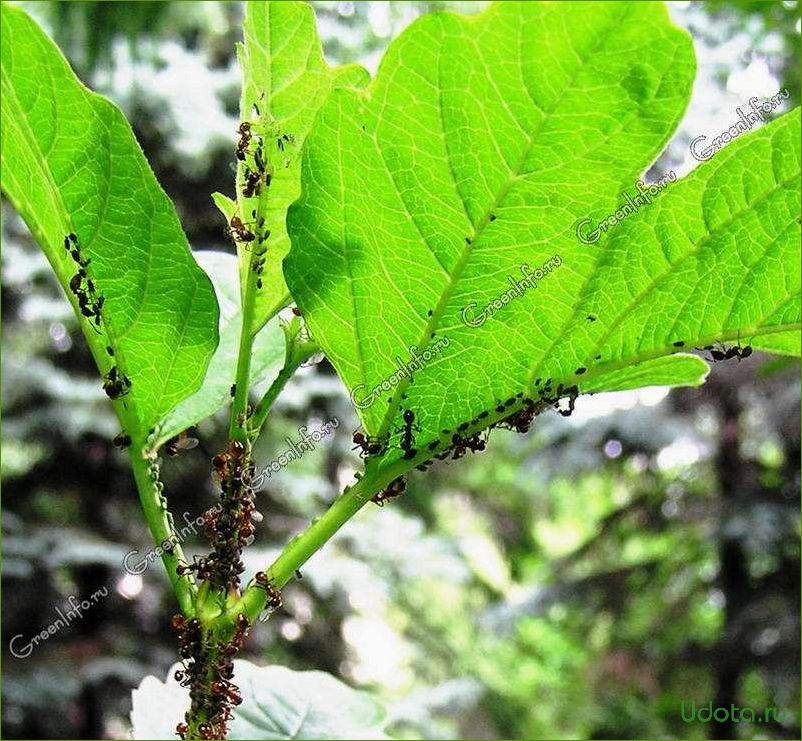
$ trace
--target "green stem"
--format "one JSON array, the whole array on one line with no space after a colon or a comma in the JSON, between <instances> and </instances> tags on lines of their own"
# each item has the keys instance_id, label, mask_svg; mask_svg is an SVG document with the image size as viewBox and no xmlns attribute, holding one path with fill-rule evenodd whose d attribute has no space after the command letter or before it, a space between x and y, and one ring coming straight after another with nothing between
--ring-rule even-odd
<instances>
[{"instance_id":1,"label":"green stem","mask_svg":"<svg viewBox=\"0 0 802 741\"><path fill-rule=\"evenodd\" d=\"M315 343L309 342L296 344L284 366L257 405L249 422L249 434L252 439L258 438L265 421L270 412L273 405L283 389L300 365L316 353L319 349Z\"/></svg>"},{"instance_id":2,"label":"green stem","mask_svg":"<svg viewBox=\"0 0 802 741\"><path fill-rule=\"evenodd\" d=\"M134 443L130 449L132 466L142 509L154 542L162 548L162 560L182 612L189 617L193 617L195 613L195 603L196 587L188 576L178 576L176 568L184 558L182 548L175 537L170 517L158 478L152 475L150 460L144 456L142 447ZM166 543L172 544L172 548L164 549Z\"/></svg>"},{"instance_id":3,"label":"green stem","mask_svg":"<svg viewBox=\"0 0 802 741\"><path fill-rule=\"evenodd\" d=\"M249 261L248 271L242 296L242 322L235 382L235 395L232 405L229 432L229 439L247 442L247 427L244 422L247 412L253 339L251 328L254 311L254 295L255 287Z\"/></svg>"}]
</instances>

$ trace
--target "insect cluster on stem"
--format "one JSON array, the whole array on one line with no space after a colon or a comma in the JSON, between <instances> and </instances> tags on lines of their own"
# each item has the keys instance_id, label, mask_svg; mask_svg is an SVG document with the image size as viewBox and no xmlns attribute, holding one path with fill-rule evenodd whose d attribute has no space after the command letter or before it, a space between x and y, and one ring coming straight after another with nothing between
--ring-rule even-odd
<instances>
[{"instance_id":1,"label":"insect cluster on stem","mask_svg":"<svg viewBox=\"0 0 802 741\"><path fill-rule=\"evenodd\" d=\"M232 717L232 707L241 704L242 698L239 689L232 681L234 674L233 658L241 649L250 626L247 616L241 613L237 617L234 634L230 641L215 642L202 627L198 618L186 619L180 615L174 615L171 624L179 639L179 652L183 667L175 672L174 679L190 691L191 705L185 716L185 721L176 725L176 734L183 740L189 735L191 723L198 719L197 734L202 739L225 739L227 731L227 725Z\"/></svg>"}]
</instances>

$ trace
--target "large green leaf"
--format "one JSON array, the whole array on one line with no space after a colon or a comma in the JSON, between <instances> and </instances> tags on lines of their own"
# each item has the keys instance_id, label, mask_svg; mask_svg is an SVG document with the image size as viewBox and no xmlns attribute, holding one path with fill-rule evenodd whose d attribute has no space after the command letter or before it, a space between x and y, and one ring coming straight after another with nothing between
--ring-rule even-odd
<instances>
[{"instance_id":1,"label":"large green leaf","mask_svg":"<svg viewBox=\"0 0 802 741\"><path fill-rule=\"evenodd\" d=\"M749 341L765 333L799 329L799 139L797 114L737 141L682 182L674 184L592 246L579 241L577 224L615 212L668 140L686 106L695 72L690 38L672 25L660 3L502 3L471 18L435 13L418 20L390 46L375 81L364 91L339 90L324 104L304 149L302 196L287 215L293 248L285 261L285 278L316 338L361 406L357 409L368 432L381 434L401 428L400 409L414 409L418 446L467 421L472 431L520 408L519 400L496 412L499 402L533 395L551 378L553 387L578 385L581 391L602 391L653 384L698 384L705 375L701 360L672 352L721 339ZM535 286L510 300L502 299L525 263L536 275ZM411 379L397 372L413 348L432 353ZM498 299L501 303L480 326L468 326L476 311ZM374 402L365 406L370 391L378 386Z\"/></svg>"},{"instance_id":2,"label":"large green leaf","mask_svg":"<svg viewBox=\"0 0 802 741\"><path fill-rule=\"evenodd\" d=\"M77 311L78 304L68 285L77 267L63 246L66 234L76 233L83 256L90 259L89 276L104 299L101 336L84 320L82 325L100 370L105 373L115 363L133 384L124 400L131 435L144 435L146 430L201 384L209 359L217 343L217 305L210 281L195 262L171 202L160 188L122 113L112 104L81 85L54 44L22 10L2 4L2 190L22 216L50 262ZM116 352L113 360L105 351L107 344Z\"/></svg>"},{"instance_id":3,"label":"large green leaf","mask_svg":"<svg viewBox=\"0 0 802 741\"><path fill-rule=\"evenodd\" d=\"M354 64L331 69L325 62L316 30L314 12L306 2L248 2L245 9L244 45L238 48L243 77L241 115L243 120L255 120L253 104L257 105L263 121L270 120L273 126L265 132L265 156L272 168L272 180L264 213L267 227L271 231L262 280L263 286L256 294L252 332L256 331L290 300L280 265L290 246L285 223L287 208L300 194L300 160L299 153L316 114L333 89L344 86L364 86L369 78L366 70ZM243 279L247 274L253 249L240 246L240 262ZM250 212L258 199L242 199L244 221L248 221ZM277 149L275 138L280 134L290 135L293 141L282 145L283 151ZM245 164L239 166L238 191L242 191Z\"/></svg>"},{"instance_id":4,"label":"large green leaf","mask_svg":"<svg viewBox=\"0 0 802 741\"><path fill-rule=\"evenodd\" d=\"M237 264L237 258L231 254L214 251L200 251L195 253L198 262L212 280L220 307L219 344L210 362L202 386L193 394L178 404L156 427L149 441L150 447L157 448L171 437L211 415L231 400L230 390L235 379L242 319ZM283 366L286 342L277 316L260 330L254 340L250 371L250 386L266 380L273 380Z\"/></svg>"},{"instance_id":5,"label":"large green leaf","mask_svg":"<svg viewBox=\"0 0 802 741\"><path fill-rule=\"evenodd\" d=\"M235 716L229 727L228 739L280 740L299 739L384 739L385 709L367 693L354 690L332 676L320 671L295 671L279 666L260 667L243 660L235 660L235 682L240 689L243 701L234 711ZM189 692L174 680L174 672L182 665L176 664L169 670L166 683L152 676L145 677L138 688L133 690L131 718L134 739L167 739L173 737L176 724L183 721L184 713L189 704Z\"/></svg>"}]
</instances>

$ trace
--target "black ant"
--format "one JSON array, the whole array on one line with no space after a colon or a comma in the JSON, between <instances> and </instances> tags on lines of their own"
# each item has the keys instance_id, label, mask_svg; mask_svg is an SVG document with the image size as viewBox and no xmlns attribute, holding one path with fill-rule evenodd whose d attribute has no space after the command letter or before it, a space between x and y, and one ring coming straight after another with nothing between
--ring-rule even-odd
<instances>
[{"instance_id":1,"label":"black ant","mask_svg":"<svg viewBox=\"0 0 802 741\"><path fill-rule=\"evenodd\" d=\"M740 344L728 348L722 344L720 350L711 345L706 346L702 349L708 350L711 355L711 362L717 362L737 358L739 362L743 359L748 358L754 352L749 344L741 348Z\"/></svg>"},{"instance_id":2,"label":"black ant","mask_svg":"<svg viewBox=\"0 0 802 741\"><path fill-rule=\"evenodd\" d=\"M404 426L402 434L402 438L399 444L400 448L405 451L403 458L408 459L414 458L417 453L417 449L413 447L414 439L413 430L420 431L420 427L414 424L415 415L412 410L406 409L403 414Z\"/></svg>"}]
</instances>

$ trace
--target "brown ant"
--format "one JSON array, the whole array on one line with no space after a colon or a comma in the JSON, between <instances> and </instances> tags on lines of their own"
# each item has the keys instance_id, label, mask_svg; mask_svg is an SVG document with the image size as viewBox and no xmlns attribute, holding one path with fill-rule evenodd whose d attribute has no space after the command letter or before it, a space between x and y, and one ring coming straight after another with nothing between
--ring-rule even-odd
<instances>
[{"instance_id":1,"label":"brown ant","mask_svg":"<svg viewBox=\"0 0 802 741\"><path fill-rule=\"evenodd\" d=\"M274 586L268 577L265 572L259 571L254 576L254 581L258 587L263 588L267 596L267 607L271 610L279 609L283 603L280 591Z\"/></svg>"},{"instance_id":2,"label":"brown ant","mask_svg":"<svg viewBox=\"0 0 802 741\"><path fill-rule=\"evenodd\" d=\"M400 476L395 479L383 490L374 495L371 499L372 502L381 507L384 506L385 502L395 498L403 494L406 488L406 482L403 476Z\"/></svg>"},{"instance_id":3,"label":"brown ant","mask_svg":"<svg viewBox=\"0 0 802 741\"><path fill-rule=\"evenodd\" d=\"M381 454L387 448L378 437L367 435L358 430L354 432L352 439L355 444L353 450L360 448L360 457L365 458L369 456Z\"/></svg>"},{"instance_id":4,"label":"brown ant","mask_svg":"<svg viewBox=\"0 0 802 741\"><path fill-rule=\"evenodd\" d=\"M238 128L240 136L236 149L236 156L238 160L243 161L245 160L245 155L250 143L252 136L251 126L249 122L242 122Z\"/></svg>"},{"instance_id":5,"label":"brown ant","mask_svg":"<svg viewBox=\"0 0 802 741\"><path fill-rule=\"evenodd\" d=\"M255 235L248 229L239 216L234 215L229 222L230 226L229 231L232 237L235 241L250 242L255 239Z\"/></svg>"}]
</instances>

